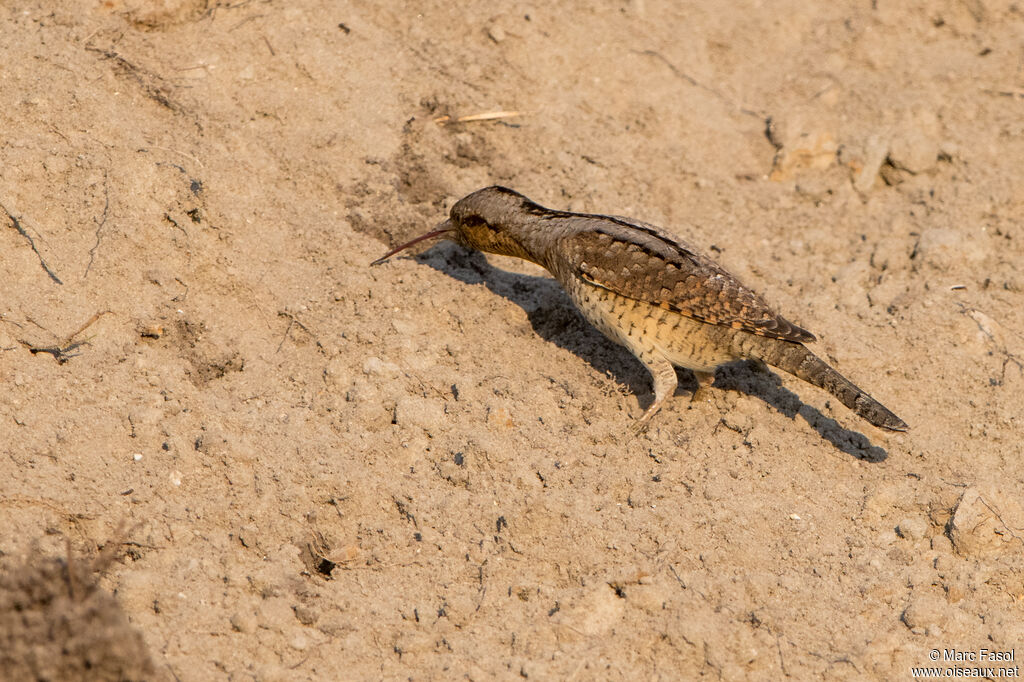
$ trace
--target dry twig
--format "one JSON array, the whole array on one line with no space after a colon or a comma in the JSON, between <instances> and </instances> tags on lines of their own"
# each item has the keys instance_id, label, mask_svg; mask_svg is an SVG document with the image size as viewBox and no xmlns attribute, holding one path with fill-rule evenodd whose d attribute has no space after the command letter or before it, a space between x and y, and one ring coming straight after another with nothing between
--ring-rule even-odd
<instances>
[{"instance_id":1,"label":"dry twig","mask_svg":"<svg viewBox=\"0 0 1024 682\"><path fill-rule=\"evenodd\" d=\"M515 111L504 111L500 110L462 116L453 119L450 115L445 115L435 118L433 121L439 125L495 120L518 117L523 115L523 112Z\"/></svg>"}]
</instances>

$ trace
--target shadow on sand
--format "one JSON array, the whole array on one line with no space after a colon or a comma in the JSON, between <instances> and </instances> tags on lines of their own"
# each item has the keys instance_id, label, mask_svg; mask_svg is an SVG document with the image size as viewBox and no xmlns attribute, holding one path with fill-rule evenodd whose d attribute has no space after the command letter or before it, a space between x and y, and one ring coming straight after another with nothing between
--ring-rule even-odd
<instances>
[{"instance_id":1,"label":"shadow on sand","mask_svg":"<svg viewBox=\"0 0 1024 682\"><path fill-rule=\"evenodd\" d=\"M416 256L416 260L467 284L483 284L494 293L507 299L523 309L536 333L546 340L572 352L637 395L645 405L653 398L649 375L641 364L623 347L607 339L580 315L557 282L549 277L537 277L512 273L491 266L481 253L465 249L449 242L443 242ZM878 462L885 460L888 453L861 433L847 429L812 406L803 403L796 394L783 387L780 377L758 361L737 361L720 367L716 373L715 389L737 391L757 398L792 420L800 416L825 439L841 451L860 460ZM698 387L692 373L683 369L680 373L680 388L691 392Z\"/></svg>"}]
</instances>

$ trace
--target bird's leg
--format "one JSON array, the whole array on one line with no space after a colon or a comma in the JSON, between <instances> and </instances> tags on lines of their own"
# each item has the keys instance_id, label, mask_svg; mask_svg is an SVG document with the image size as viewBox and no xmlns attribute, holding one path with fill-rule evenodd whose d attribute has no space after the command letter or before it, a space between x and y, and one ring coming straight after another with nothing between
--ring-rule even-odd
<instances>
[{"instance_id":1,"label":"bird's leg","mask_svg":"<svg viewBox=\"0 0 1024 682\"><path fill-rule=\"evenodd\" d=\"M698 387L691 396L691 402L699 402L711 400L711 393L710 388L714 381L715 377L714 372L704 372L693 370L698 383Z\"/></svg>"},{"instance_id":2,"label":"bird's leg","mask_svg":"<svg viewBox=\"0 0 1024 682\"><path fill-rule=\"evenodd\" d=\"M630 427L631 434L635 436L646 430L650 420L674 393L677 386L677 378L675 368L670 362L658 353L651 351L646 351L637 355L638 359L642 362L651 374L655 396L653 401L642 416Z\"/></svg>"}]
</instances>

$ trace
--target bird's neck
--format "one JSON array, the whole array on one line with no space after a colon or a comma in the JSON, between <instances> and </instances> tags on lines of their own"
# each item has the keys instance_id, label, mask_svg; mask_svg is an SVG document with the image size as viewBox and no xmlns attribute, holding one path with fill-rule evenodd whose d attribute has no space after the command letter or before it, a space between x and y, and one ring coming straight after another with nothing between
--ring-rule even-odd
<instances>
[{"instance_id":1,"label":"bird's neck","mask_svg":"<svg viewBox=\"0 0 1024 682\"><path fill-rule=\"evenodd\" d=\"M502 249L501 253L533 262L551 271L552 267L551 257L554 245L562 230L562 226L556 216L521 214L508 217L502 224Z\"/></svg>"},{"instance_id":2,"label":"bird's neck","mask_svg":"<svg viewBox=\"0 0 1024 682\"><path fill-rule=\"evenodd\" d=\"M499 255L515 257L543 265L536 250L531 247L531 242L528 238L524 239L525 234L521 234L517 232L503 231L497 240L487 245L484 250Z\"/></svg>"}]
</instances>

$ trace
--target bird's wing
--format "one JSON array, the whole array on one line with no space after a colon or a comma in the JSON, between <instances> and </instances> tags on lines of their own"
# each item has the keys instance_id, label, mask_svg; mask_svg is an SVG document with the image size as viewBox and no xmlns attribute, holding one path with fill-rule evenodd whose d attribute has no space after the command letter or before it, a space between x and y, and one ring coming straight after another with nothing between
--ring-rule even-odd
<instances>
[{"instance_id":1,"label":"bird's wing","mask_svg":"<svg viewBox=\"0 0 1024 682\"><path fill-rule=\"evenodd\" d=\"M595 285L632 299L646 302L710 324L727 326L763 336L798 342L815 341L814 335L777 315L762 298L709 258L703 256L684 243L649 224L622 218L605 216L574 216L582 222L561 238L561 252L568 257L568 265L578 276Z\"/></svg>"}]
</instances>

